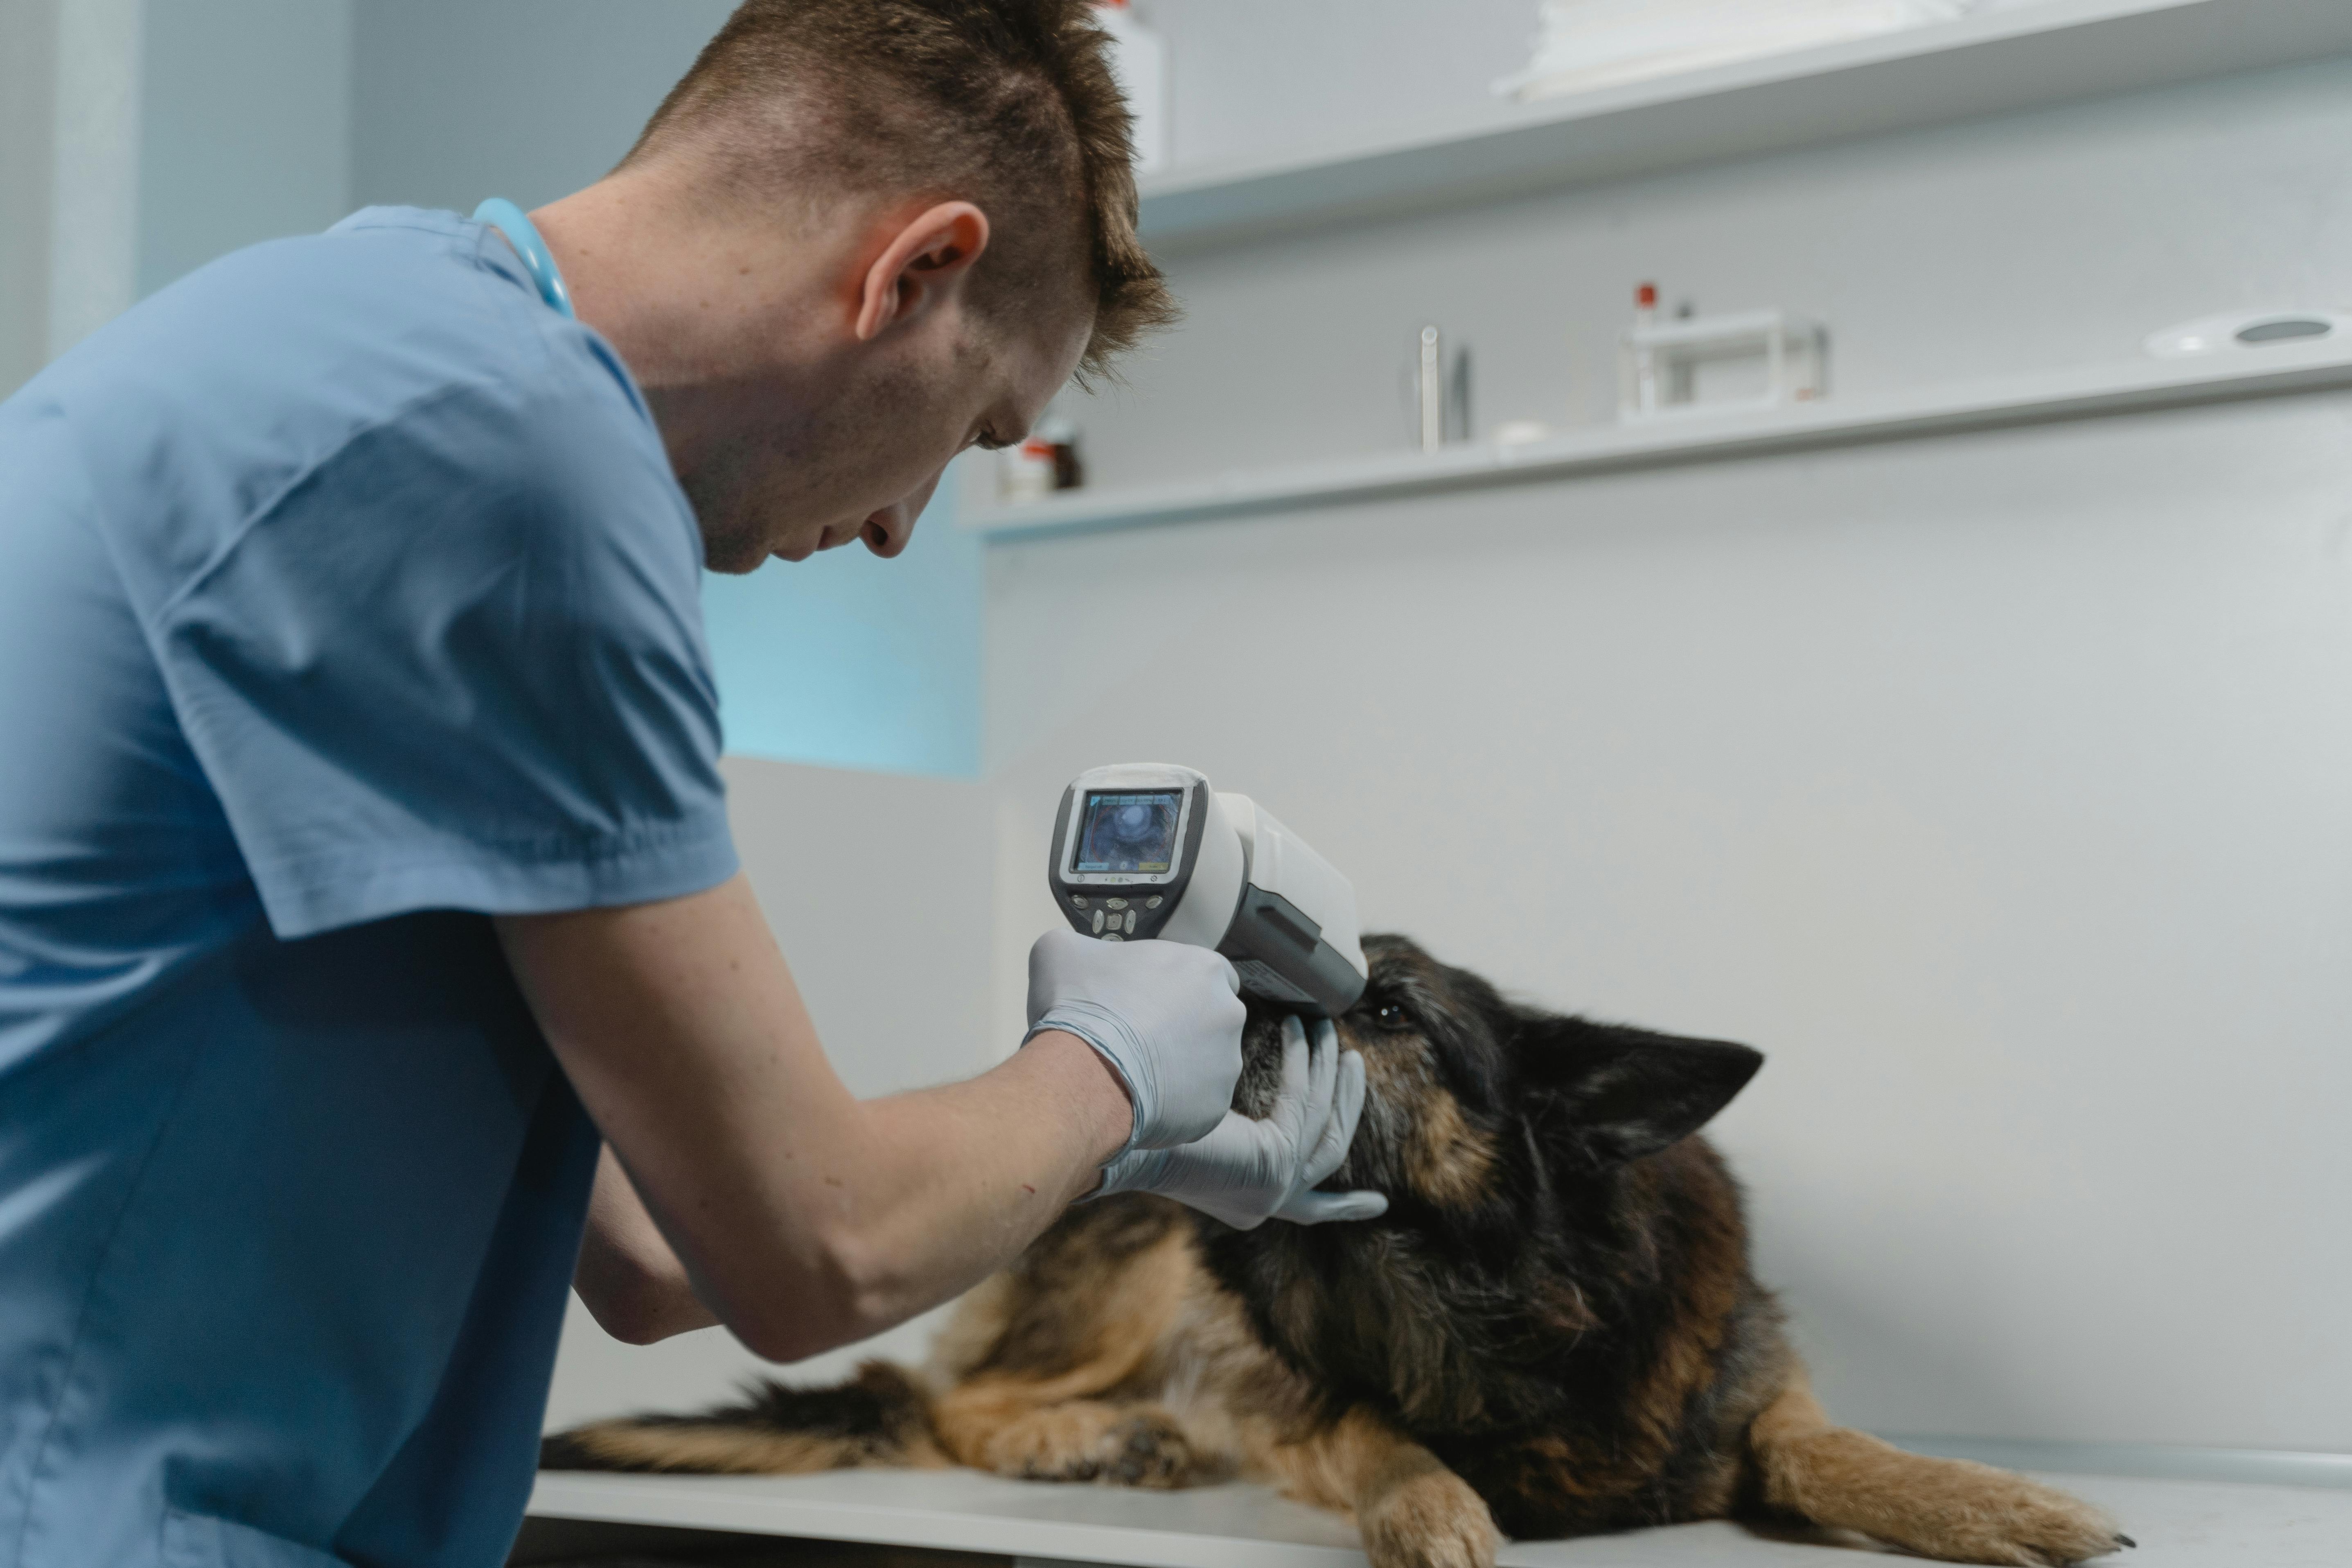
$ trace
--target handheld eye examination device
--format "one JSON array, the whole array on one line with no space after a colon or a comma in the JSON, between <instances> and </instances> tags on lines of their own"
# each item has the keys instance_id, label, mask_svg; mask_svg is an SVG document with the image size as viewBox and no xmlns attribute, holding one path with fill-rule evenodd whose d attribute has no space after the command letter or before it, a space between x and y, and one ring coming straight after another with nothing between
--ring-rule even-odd
<instances>
[{"instance_id":1,"label":"handheld eye examination device","mask_svg":"<svg viewBox=\"0 0 2352 1568\"><path fill-rule=\"evenodd\" d=\"M1129 763L1082 773L1064 792L1054 831L1048 877L1058 905L1076 930L1108 942L1158 938L1213 949L1233 962L1246 994L1333 1016L1353 1004L1367 984L1352 884L1294 833L1244 795L1216 792L1197 770L1171 764Z\"/></svg>"}]
</instances>

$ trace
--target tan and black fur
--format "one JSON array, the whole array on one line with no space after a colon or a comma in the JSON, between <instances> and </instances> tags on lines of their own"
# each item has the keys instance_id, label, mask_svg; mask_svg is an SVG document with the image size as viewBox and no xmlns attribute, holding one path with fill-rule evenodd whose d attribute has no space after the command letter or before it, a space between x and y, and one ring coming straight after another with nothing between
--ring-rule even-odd
<instances>
[{"instance_id":1,"label":"tan and black fur","mask_svg":"<svg viewBox=\"0 0 2352 1568\"><path fill-rule=\"evenodd\" d=\"M1500 1535L1547 1537L1731 1515L1803 1520L1953 1561L2036 1565L2073 1563L2129 1544L2098 1510L2025 1479L1978 1465L1916 1457L1827 1421L1783 1332L1780 1307L1749 1273L1740 1189L1698 1129L1742 1088L1762 1059L1746 1047L1667 1037L1514 1006L1479 979L1392 937L1367 941L1372 984L1340 1024L1343 1043L1364 1053L1370 1093L1355 1144L1329 1187L1382 1189L1392 1206L1376 1222L1234 1230L1164 1200L1133 1195L1076 1207L1009 1268L966 1296L921 1375L870 1362L848 1385L807 1391L767 1384L745 1404L701 1414L598 1423L548 1440L551 1468L782 1473L856 1466L973 1467L1009 1476L1168 1488L1235 1476L1270 1480L1297 1499L1353 1514L1375 1568L1490 1568ZM1279 1066L1275 1014L1253 1015L1237 1109L1264 1111Z\"/></svg>"}]
</instances>

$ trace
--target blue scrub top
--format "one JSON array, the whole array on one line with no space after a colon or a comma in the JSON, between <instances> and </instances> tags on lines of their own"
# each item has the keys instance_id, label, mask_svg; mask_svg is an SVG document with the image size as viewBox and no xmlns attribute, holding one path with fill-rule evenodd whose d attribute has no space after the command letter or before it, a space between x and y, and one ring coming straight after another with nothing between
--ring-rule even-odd
<instances>
[{"instance_id":1,"label":"blue scrub top","mask_svg":"<svg viewBox=\"0 0 2352 1568\"><path fill-rule=\"evenodd\" d=\"M735 870L719 775L716 698L698 618L699 535L638 392L608 344L543 304L500 238L451 214L372 208L322 236L258 246L193 274L99 331L0 405L0 1566L497 1564L521 1518L597 1138L520 997L487 916L656 900L707 889Z\"/></svg>"}]
</instances>

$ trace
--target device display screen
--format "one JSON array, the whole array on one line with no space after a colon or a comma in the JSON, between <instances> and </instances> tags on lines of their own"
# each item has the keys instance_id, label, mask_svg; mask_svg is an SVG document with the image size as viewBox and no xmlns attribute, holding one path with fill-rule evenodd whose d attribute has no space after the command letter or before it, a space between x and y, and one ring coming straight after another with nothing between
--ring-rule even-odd
<instances>
[{"instance_id":1,"label":"device display screen","mask_svg":"<svg viewBox=\"0 0 2352 1568\"><path fill-rule=\"evenodd\" d=\"M1072 873L1129 873L1154 875L1169 872L1177 848L1177 835L1183 793L1180 790L1087 793Z\"/></svg>"}]
</instances>

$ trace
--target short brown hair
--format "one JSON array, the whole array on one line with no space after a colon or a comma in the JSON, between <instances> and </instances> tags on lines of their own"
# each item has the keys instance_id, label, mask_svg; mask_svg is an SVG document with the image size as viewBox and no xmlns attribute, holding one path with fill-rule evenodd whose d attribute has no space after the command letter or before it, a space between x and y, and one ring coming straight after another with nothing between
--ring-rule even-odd
<instances>
[{"instance_id":1,"label":"short brown hair","mask_svg":"<svg viewBox=\"0 0 2352 1568\"><path fill-rule=\"evenodd\" d=\"M974 274L974 290L997 307L1039 300L1057 285L1057 266L1075 250L1089 259L1096 316L1080 374L1099 375L1145 335L1173 323L1179 310L1138 237L1130 114L1111 74L1090 0L746 0L715 36L653 116L623 166L677 151L717 157L727 179L753 199L773 199L777 174L861 192L899 190L971 199L991 216L992 239Z\"/></svg>"}]
</instances>

